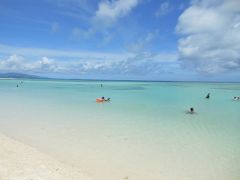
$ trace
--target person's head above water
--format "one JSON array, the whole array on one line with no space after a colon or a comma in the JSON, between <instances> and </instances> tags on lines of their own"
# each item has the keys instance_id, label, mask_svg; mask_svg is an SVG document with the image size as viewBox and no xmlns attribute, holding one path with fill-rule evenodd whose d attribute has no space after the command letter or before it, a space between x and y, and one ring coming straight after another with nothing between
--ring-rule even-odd
<instances>
[{"instance_id":1,"label":"person's head above water","mask_svg":"<svg viewBox=\"0 0 240 180\"><path fill-rule=\"evenodd\" d=\"M192 107L190 108L190 112L194 113L192 112L194 112L194 108Z\"/></svg>"},{"instance_id":2,"label":"person's head above water","mask_svg":"<svg viewBox=\"0 0 240 180\"><path fill-rule=\"evenodd\" d=\"M105 100L103 99L105 99L104 95L101 99Z\"/></svg>"}]
</instances>

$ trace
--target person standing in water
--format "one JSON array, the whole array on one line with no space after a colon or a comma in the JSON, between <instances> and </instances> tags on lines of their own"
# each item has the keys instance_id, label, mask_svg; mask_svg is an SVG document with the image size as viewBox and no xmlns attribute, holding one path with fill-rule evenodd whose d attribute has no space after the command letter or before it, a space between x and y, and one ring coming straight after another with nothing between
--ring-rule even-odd
<instances>
[{"instance_id":1,"label":"person standing in water","mask_svg":"<svg viewBox=\"0 0 240 180\"><path fill-rule=\"evenodd\" d=\"M193 114L194 112L194 108L192 106L190 109L190 113Z\"/></svg>"},{"instance_id":2,"label":"person standing in water","mask_svg":"<svg viewBox=\"0 0 240 180\"><path fill-rule=\"evenodd\" d=\"M208 99L210 98L210 94L209 92L205 98Z\"/></svg>"}]
</instances>

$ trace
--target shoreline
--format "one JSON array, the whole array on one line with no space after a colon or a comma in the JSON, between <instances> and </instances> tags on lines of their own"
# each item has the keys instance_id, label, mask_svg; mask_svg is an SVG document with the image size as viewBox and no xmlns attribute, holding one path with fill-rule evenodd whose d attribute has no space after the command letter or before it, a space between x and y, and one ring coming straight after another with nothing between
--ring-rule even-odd
<instances>
[{"instance_id":1,"label":"shoreline","mask_svg":"<svg viewBox=\"0 0 240 180\"><path fill-rule=\"evenodd\" d=\"M75 180L90 180L93 179L79 171L79 169L69 166L65 165L64 163L60 162L30 146L22 143L11 138L5 135L0 132L0 142L1 146L0 151L1 156L0 157L0 179L3 180L27 179L30 180L64 180L68 179Z\"/></svg>"}]
</instances>

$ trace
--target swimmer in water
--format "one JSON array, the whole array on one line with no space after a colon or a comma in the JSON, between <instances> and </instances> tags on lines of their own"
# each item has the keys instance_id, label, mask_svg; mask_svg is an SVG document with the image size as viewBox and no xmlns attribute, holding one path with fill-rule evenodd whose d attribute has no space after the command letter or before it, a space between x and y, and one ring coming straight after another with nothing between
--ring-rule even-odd
<instances>
[{"instance_id":1,"label":"swimmer in water","mask_svg":"<svg viewBox=\"0 0 240 180\"><path fill-rule=\"evenodd\" d=\"M101 98L101 99L106 102L110 102L110 100L111 98L104 99L106 98L104 97Z\"/></svg>"},{"instance_id":2,"label":"swimmer in water","mask_svg":"<svg viewBox=\"0 0 240 180\"><path fill-rule=\"evenodd\" d=\"M194 114L192 113L194 113L194 108L192 106L190 109L190 113Z\"/></svg>"},{"instance_id":3,"label":"swimmer in water","mask_svg":"<svg viewBox=\"0 0 240 180\"><path fill-rule=\"evenodd\" d=\"M210 98L210 94L209 92L205 98L208 99Z\"/></svg>"},{"instance_id":4,"label":"swimmer in water","mask_svg":"<svg viewBox=\"0 0 240 180\"><path fill-rule=\"evenodd\" d=\"M192 107L187 111L185 112L188 114L195 114L194 108Z\"/></svg>"},{"instance_id":5,"label":"swimmer in water","mask_svg":"<svg viewBox=\"0 0 240 180\"><path fill-rule=\"evenodd\" d=\"M232 99L235 101L236 101L240 100L240 97L236 97L236 96Z\"/></svg>"}]
</instances>

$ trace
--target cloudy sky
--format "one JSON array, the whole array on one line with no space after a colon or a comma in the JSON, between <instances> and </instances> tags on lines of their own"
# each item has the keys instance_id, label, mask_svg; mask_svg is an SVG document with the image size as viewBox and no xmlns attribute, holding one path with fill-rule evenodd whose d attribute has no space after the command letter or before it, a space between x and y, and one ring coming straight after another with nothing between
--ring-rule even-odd
<instances>
[{"instance_id":1,"label":"cloudy sky","mask_svg":"<svg viewBox=\"0 0 240 180\"><path fill-rule=\"evenodd\" d=\"M119 79L165 80L222 81L240 81L240 0L135 0L40 0L36 1L30 0L0 0L0 72L19 72L52 77L69 78Z\"/></svg>"}]
</instances>

